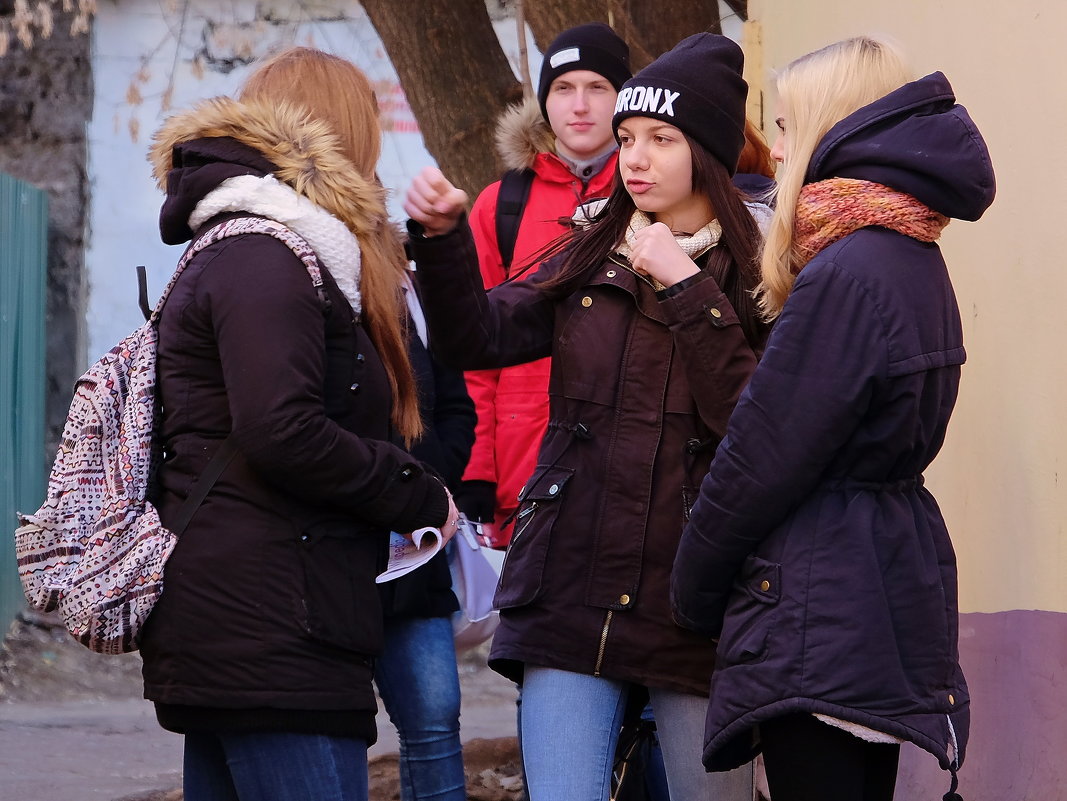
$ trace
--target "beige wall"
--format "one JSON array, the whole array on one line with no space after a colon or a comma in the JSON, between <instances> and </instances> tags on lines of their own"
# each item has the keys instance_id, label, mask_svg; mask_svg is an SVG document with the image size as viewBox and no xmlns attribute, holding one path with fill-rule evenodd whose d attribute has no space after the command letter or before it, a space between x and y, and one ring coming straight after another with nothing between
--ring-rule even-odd
<instances>
[{"instance_id":1,"label":"beige wall","mask_svg":"<svg viewBox=\"0 0 1067 801\"><path fill-rule=\"evenodd\" d=\"M961 612L996 612L1018 608L1067 612L1067 325L1067 206L1059 190L1067 184L1067 160L1062 149L1067 133L1067 65L1064 61L1067 3L1062 0L821 0L750 0L750 19L744 38L755 107L761 90L766 95L765 126L774 127L773 70L796 57L838 39L861 33L888 35L904 47L920 74L943 70L988 141L998 181L997 201L979 223L952 222L942 240L963 315L968 355L960 397L945 447L926 477L948 520L959 559Z\"/></svg>"}]
</instances>

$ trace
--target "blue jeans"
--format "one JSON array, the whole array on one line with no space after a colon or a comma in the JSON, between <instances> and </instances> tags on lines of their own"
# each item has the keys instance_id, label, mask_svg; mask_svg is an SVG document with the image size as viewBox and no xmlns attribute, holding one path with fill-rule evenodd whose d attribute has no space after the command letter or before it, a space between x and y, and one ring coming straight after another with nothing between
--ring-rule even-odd
<instances>
[{"instance_id":1,"label":"blue jeans","mask_svg":"<svg viewBox=\"0 0 1067 801\"><path fill-rule=\"evenodd\" d=\"M185 735L184 770L184 801L368 801L367 746L363 739L291 733L206 733L198 732Z\"/></svg>"},{"instance_id":2,"label":"blue jeans","mask_svg":"<svg viewBox=\"0 0 1067 801\"><path fill-rule=\"evenodd\" d=\"M629 684L577 673L526 665L522 697L522 748L531 801L608 801L613 756L625 710ZM706 699L685 693L649 688L671 798L683 801L749 801L752 797L752 771L750 765L725 773L706 773L701 762Z\"/></svg>"},{"instance_id":3,"label":"blue jeans","mask_svg":"<svg viewBox=\"0 0 1067 801\"><path fill-rule=\"evenodd\" d=\"M385 707L399 734L401 801L466 801L465 780L459 731L460 691L450 618L418 618L414 619L387 619L385 626L385 645L375 671L375 681Z\"/></svg>"}]
</instances>

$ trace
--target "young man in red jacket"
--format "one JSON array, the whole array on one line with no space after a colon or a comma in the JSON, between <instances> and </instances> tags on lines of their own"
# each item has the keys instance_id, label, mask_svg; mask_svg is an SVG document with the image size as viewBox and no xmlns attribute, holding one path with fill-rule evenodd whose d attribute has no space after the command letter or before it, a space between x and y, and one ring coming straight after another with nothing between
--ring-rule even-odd
<instances>
[{"instance_id":1,"label":"young man in red jacket","mask_svg":"<svg viewBox=\"0 0 1067 801\"><path fill-rule=\"evenodd\" d=\"M498 150L510 173L481 192L472 209L470 222L479 256L482 279L487 290L523 270L540 250L568 230L568 223L578 205L609 194L616 168L617 148L611 125L618 88L631 77L628 45L604 23L588 23L564 31L546 49L540 73L536 106L532 101L511 108L502 116L497 133ZM478 414L476 440L457 503L470 519L480 521L492 547L503 548L510 542L513 527L508 519L516 509L518 493L533 471L548 418L549 358L504 369L467 372L465 377ZM507 184L520 186L518 199L512 198Z\"/></svg>"}]
</instances>

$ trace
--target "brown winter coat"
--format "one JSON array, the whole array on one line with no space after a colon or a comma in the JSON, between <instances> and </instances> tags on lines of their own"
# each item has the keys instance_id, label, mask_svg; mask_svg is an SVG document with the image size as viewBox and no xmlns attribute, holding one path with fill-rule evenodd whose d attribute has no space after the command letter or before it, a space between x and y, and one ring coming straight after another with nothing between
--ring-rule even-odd
<instances>
[{"instance_id":1,"label":"brown winter coat","mask_svg":"<svg viewBox=\"0 0 1067 801\"><path fill-rule=\"evenodd\" d=\"M165 589L148 622L142 644L146 698L156 701L162 723L172 729L274 729L373 737L372 658L381 649L382 617L374 577L381 568L388 531L443 524L448 506L443 485L393 442L390 385L373 343L332 275L323 269L329 307L318 296L302 263L284 244L264 235L243 235L213 244L192 259L171 293L160 322L158 372L165 460L160 471L159 508L167 525L220 441L230 434L238 452L181 537L165 571ZM302 174L301 194L342 220L353 233L370 222L349 218L361 208L360 191L372 192L350 163L337 160L336 145L293 113L232 102L213 101L167 124L156 149L157 175L167 177L167 200L160 219L165 242L189 239L189 212L223 180L237 175ZM341 197L334 186L351 186Z\"/></svg>"},{"instance_id":2,"label":"brown winter coat","mask_svg":"<svg viewBox=\"0 0 1067 801\"><path fill-rule=\"evenodd\" d=\"M550 418L535 472L525 488L497 595L502 620L489 657L492 668L519 681L525 663L705 695L715 653L710 640L674 625L668 599L669 578L676 548L692 502L731 412L757 361L732 307L714 280L705 274L669 298L663 298L619 256L613 254L574 294L554 300L540 286L559 266L558 260L545 263L531 280L502 285L484 294L469 229L463 224L452 234L413 242L432 340L437 353L465 368L497 367L551 355Z\"/></svg>"}]
</instances>

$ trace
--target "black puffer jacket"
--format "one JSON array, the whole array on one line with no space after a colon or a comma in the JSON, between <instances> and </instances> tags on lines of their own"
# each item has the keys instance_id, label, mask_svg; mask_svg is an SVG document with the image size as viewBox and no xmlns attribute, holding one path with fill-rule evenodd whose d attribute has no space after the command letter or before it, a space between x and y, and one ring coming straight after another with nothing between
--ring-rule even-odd
<instances>
[{"instance_id":1,"label":"black puffer jacket","mask_svg":"<svg viewBox=\"0 0 1067 801\"><path fill-rule=\"evenodd\" d=\"M958 661L957 572L952 544L937 502L924 486L923 473L941 448L957 394L964 354L962 324L945 262L937 245L872 225L858 230L819 251L800 273L749 386L742 395L695 504L675 561L672 589L677 618L719 640L703 758L709 769L727 769L749 761L758 747L754 729L762 721L797 712L823 714L913 742L953 769L963 760L968 734L969 695ZM937 73L910 83L842 120L823 138L810 161L808 183L836 177L872 180L909 194L937 212L962 219L977 220L994 198L995 180L985 142L942 74Z\"/></svg>"},{"instance_id":2,"label":"black puffer jacket","mask_svg":"<svg viewBox=\"0 0 1067 801\"><path fill-rule=\"evenodd\" d=\"M383 565L387 532L445 523L447 499L441 482L398 446L390 423L391 395L385 371L373 344L336 280L323 270L330 305L327 311L303 265L283 243L264 235L245 235L212 244L192 260L168 299L160 324L158 375L166 458L161 468L159 506L164 524L171 520L220 441L230 432L238 453L184 532L166 568L164 593L150 618L142 642L146 697L155 701L162 724L169 729L282 729L374 738L372 660L381 645L382 614L374 578ZM301 120L282 117L272 109L216 100L167 124L156 147L157 175L166 175L168 195L160 222L166 242L189 238L189 212L227 177L280 172L300 159L314 163L333 146L308 135ZM304 191L320 210L343 206L313 180ZM336 185L353 187L362 178L353 170Z\"/></svg>"}]
</instances>

